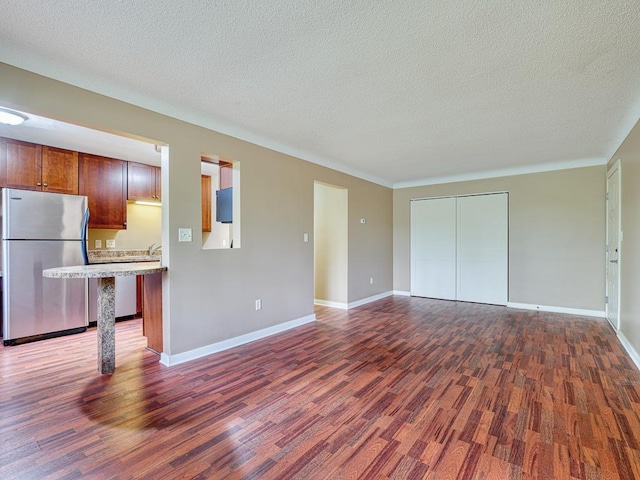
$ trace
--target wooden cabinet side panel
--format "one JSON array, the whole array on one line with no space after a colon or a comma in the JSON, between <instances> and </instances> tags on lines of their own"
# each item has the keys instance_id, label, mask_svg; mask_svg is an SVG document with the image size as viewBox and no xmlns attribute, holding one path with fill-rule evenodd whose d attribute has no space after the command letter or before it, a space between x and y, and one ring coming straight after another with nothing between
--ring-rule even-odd
<instances>
[{"instance_id":1,"label":"wooden cabinet side panel","mask_svg":"<svg viewBox=\"0 0 640 480\"><path fill-rule=\"evenodd\" d=\"M136 315L141 315L143 310L143 283L144 275L137 275L136 278ZM144 324L143 326L143 336L144 334Z\"/></svg>"},{"instance_id":2,"label":"wooden cabinet side panel","mask_svg":"<svg viewBox=\"0 0 640 480\"><path fill-rule=\"evenodd\" d=\"M7 142L5 138L0 137L0 188L7 187Z\"/></svg>"},{"instance_id":3,"label":"wooden cabinet side panel","mask_svg":"<svg viewBox=\"0 0 640 480\"><path fill-rule=\"evenodd\" d=\"M162 324L162 273L145 275L143 281L143 334L147 337L148 343L148 348L160 353L163 351Z\"/></svg>"},{"instance_id":4,"label":"wooden cabinet side panel","mask_svg":"<svg viewBox=\"0 0 640 480\"><path fill-rule=\"evenodd\" d=\"M222 189L228 188L233 186L233 167L232 163L221 161L219 163L219 174L220 178L219 183L220 183L219 188Z\"/></svg>"},{"instance_id":5,"label":"wooden cabinet side panel","mask_svg":"<svg viewBox=\"0 0 640 480\"><path fill-rule=\"evenodd\" d=\"M43 191L78 195L78 152L47 146L42 146L42 177Z\"/></svg>"},{"instance_id":6,"label":"wooden cabinet side panel","mask_svg":"<svg viewBox=\"0 0 640 480\"><path fill-rule=\"evenodd\" d=\"M120 160L86 154L81 154L79 160L79 194L88 196L88 200L90 213L89 228L116 229L126 229L127 162Z\"/></svg>"},{"instance_id":7,"label":"wooden cabinet side panel","mask_svg":"<svg viewBox=\"0 0 640 480\"><path fill-rule=\"evenodd\" d=\"M162 197L161 192L162 191L161 186L162 180L161 167L154 167L155 169L155 190L156 200L161 200Z\"/></svg>"},{"instance_id":8,"label":"wooden cabinet side panel","mask_svg":"<svg viewBox=\"0 0 640 480\"><path fill-rule=\"evenodd\" d=\"M212 232L212 204L211 185L212 183L211 176L206 175L202 175L201 178L202 206L202 232Z\"/></svg>"}]
</instances>

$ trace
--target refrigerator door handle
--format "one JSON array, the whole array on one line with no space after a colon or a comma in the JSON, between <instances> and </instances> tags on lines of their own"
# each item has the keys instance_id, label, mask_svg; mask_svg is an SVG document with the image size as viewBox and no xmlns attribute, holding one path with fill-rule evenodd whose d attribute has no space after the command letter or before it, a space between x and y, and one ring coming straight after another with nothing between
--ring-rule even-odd
<instances>
[{"instance_id":1,"label":"refrigerator door handle","mask_svg":"<svg viewBox=\"0 0 640 480\"><path fill-rule=\"evenodd\" d=\"M88 236L88 224L90 213L87 207L83 216L81 231L82 231L82 235L81 239L82 245L82 252L83 260L85 265L89 265L88 254L87 250Z\"/></svg>"}]
</instances>

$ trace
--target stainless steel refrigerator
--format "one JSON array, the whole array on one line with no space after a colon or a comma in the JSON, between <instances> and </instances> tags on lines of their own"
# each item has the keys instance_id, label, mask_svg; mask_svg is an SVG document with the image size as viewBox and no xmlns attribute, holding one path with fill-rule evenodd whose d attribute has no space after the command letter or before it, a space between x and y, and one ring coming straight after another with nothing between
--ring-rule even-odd
<instances>
[{"instance_id":1,"label":"stainless steel refrigerator","mask_svg":"<svg viewBox=\"0 0 640 480\"><path fill-rule=\"evenodd\" d=\"M2 232L3 340L5 345L87 330L87 291L85 279L66 279L44 278L41 273L45 269L55 267L86 264L86 237L88 217L87 197L4 188L1 197Z\"/></svg>"}]
</instances>

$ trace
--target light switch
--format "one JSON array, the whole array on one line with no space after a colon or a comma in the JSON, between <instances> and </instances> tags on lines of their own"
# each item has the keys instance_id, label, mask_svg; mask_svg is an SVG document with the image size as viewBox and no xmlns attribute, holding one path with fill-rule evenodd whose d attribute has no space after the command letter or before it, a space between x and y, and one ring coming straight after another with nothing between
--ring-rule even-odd
<instances>
[{"instance_id":1,"label":"light switch","mask_svg":"<svg viewBox=\"0 0 640 480\"><path fill-rule=\"evenodd\" d=\"M102 248L102 241L100 239L96 239L94 243L94 247L97 248Z\"/></svg>"},{"instance_id":2,"label":"light switch","mask_svg":"<svg viewBox=\"0 0 640 480\"><path fill-rule=\"evenodd\" d=\"M192 242L192 229L190 228L179 228L178 232L179 236L179 242Z\"/></svg>"},{"instance_id":3,"label":"light switch","mask_svg":"<svg viewBox=\"0 0 640 480\"><path fill-rule=\"evenodd\" d=\"M303 236L303 241L306 243L310 242L309 241L309 235L308 233L304 233Z\"/></svg>"},{"instance_id":4,"label":"light switch","mask_svg":"<svg viewBox=\"0 0 640 480\"><path fill-rule=\"evenodd\" d=\"M115 248L116 244L115 240L113 239L109 240L106 240L106 248Z\"/></svg>"}]
</instances>

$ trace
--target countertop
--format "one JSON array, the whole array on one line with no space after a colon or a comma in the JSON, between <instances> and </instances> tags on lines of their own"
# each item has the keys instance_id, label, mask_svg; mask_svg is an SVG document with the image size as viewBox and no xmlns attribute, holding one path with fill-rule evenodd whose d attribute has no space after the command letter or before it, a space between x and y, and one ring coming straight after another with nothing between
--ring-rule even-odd
<instances>
[{"instance_id":1,"label":"countertop","mask_svg":"<svg viewBox=\"0 0 640 480\"><path fill-rule=\"evenodd\" d=\"M43 270L43 276L49 278L98 278L141 275L160 273L166 271L168 267L160 265L160 262L136 262L134 263L109 263L52 268Z\"/></svg>"},{"instance_id":2,"label":"countertop","mask_svg":"<svg viewBox=\"0 0 640 480\"><path fill-rule=\"evenodd\" d=\"M159 254L149 255L148 249L131 249L129 250L88 250L88 256L89 264L125 263L138 262L146 262L161 261L161 255Z\"/></svg>"}]
</instances>

